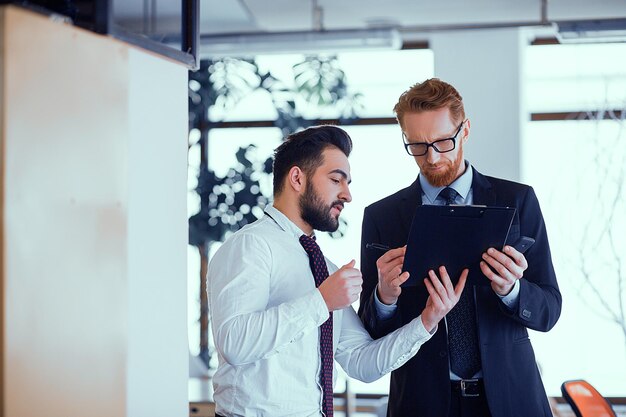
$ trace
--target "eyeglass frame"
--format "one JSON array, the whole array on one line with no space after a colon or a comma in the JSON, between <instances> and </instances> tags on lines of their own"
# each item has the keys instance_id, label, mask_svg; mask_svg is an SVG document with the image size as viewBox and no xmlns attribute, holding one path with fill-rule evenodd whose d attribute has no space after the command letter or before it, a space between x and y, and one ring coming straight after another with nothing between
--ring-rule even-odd
<instances>
[{"instance_id":1,"label":"eyeglass frame","mask_svg":"<svg viewBox=\"0 0 626 417\"><path fill-rule=\"evenodd\" d=\"M407 143L408 140L405 134L403 130L402 132L403 144L407 153L411 156L423 156L427 154L430 147L431 147L438 153L445 153L450 152L456 149L456 139L467 119L466 119L461 122L456 132L452 137L448 138L444 138L436 140L430 143L426 142ZM411 154L408 148L412 145L426 145L426 151L418 155ZM438 143L449 140L452 140L454 146L450 149L445 151L440 151L435 145Z\"/></svg>"}]
</instances>

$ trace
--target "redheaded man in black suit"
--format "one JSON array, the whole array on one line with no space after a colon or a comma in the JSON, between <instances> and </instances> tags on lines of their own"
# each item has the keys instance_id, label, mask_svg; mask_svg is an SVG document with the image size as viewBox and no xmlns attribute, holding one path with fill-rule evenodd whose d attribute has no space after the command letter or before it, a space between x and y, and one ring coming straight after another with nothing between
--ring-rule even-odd
<instances>
[{"instance_id":1,"label":"redheaded man in black suit","mask_svg":"<svg viewBox=\"0 0 626 417\"><path fill-rule=\"evenodd\" d=\"M538 201L532 188L522 184L482 175L463 158L463 151L470 134L470 121L466 118L461 96L454 87L438 79L431 79L412 87L402 95L394 108L402 131L407 152L415 158L421 172L413 184L365 208L362 231L361 267L364 281L359 314L369 332L377 339L411 320L423 309L428 295L423 286L400 287L409 275L402 267L411 220L417 206L423 204L469 204L513 207L517 209L505 248L501 251L494 247L484 254L479 270L469 272L477 279L490 280L490 285L480 286L466 285L464 292L465 302L457 305L440 324L437 332L410 361L392 373L388 412L391 417L490 417L531 417L552 416L526 329L549 331L559 319L561 308L561 297L552 263L546 230ZM523 255L511 246L521 235L535 238L535 244ZM378 243L393 248L381 256L381 252L366 248L366 243Z\"/></svg>"}]
</instances>

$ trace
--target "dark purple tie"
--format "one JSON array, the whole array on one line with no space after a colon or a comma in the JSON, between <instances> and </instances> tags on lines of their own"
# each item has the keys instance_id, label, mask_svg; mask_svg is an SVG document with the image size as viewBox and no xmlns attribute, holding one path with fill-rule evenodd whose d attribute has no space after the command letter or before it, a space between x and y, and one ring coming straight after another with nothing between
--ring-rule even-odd
<instances>
[{"instance_id":1,"label":"dark purple tie","mask_svg":"<svg viewBox=\"0 0 626 417\"><path fill-rule=\"evenodd\" d=\"M471 378L481 367L481 362L477 335L476 314L474 301L471 295L472 288L467 286L462 293L457 305L447 314L446 319L448 330L448 337L450 360L450 366L453 373L464 379ZM458 193L450 187L446 187L439 193L439 197L444 200L446 205L454 204L456 197Z\"/></svg>"},{"instance_id":2,"label":"dark purple tie","mask_svg":"<svg viewBox=\"0 0 626 417\"><path fill-rule=\"evenodd\" d=\"M330 311L330 316L327 321L322 324L320 328L320 346L321 368L321 384L323 391L323 401L322 410L327 417L333 417L333 315ZM314 239L302 234L299 240L309 257L309 262L315 281L316 288L329 276L325 259L319 246Z\"/></svg>"}]
</instances>

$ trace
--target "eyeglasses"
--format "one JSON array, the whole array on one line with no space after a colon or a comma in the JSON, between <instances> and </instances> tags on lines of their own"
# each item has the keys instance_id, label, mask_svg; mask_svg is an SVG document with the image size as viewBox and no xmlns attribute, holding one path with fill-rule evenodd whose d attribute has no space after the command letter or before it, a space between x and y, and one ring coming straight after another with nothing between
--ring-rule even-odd
<instances>
[{"instance_id":1,"label":"eyeglasses","mask_svg":"<svg viewBox=\"0 0 626 417\"><path fill-rule=\"evenodd\" d=\"M402 133L404 146L408 154L412 156L422 156L428 154L428 148L431 147L438 153L444 153L449 152L455 149L456 139L464 124L465 119L459 126L453 137L436 140L431 143L424 142L412 143L407 143L408 140L404 132Z\"/></svg>"}]
</instances>

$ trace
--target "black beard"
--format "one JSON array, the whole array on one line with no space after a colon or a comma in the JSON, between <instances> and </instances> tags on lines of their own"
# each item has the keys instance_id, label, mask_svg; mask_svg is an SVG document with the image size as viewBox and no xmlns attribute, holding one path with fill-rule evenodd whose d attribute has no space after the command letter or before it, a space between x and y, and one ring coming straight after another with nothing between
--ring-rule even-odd
<instances>
[{"instance_id":1,"label":"black beard","mask_svg":"<svg viewBox=\"0 0 626 417\"><path fill-rule=\"evenodd\" d=\"M312 227L313 229L325 232L333 232L337 230L339 225L338 219L331 216L330 211L333 205L338 204L344 205L339 201L333 202L330 206L326 206L316 192L310 180L307 183L304 194L300 197L299 202L300 210L302 219Z\"/></svg>"}]
</instances>

